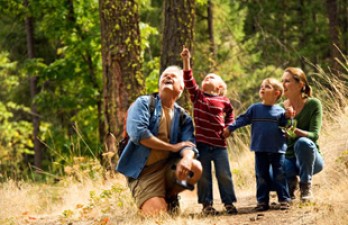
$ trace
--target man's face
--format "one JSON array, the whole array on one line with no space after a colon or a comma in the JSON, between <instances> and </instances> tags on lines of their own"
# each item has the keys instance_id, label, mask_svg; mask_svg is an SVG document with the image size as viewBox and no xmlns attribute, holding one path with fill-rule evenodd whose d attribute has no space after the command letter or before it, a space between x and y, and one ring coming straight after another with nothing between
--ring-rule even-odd
<instances>
[{"instance_id":1,"label":"man's face","mask_svg":"<svg viewBox=\"0 0 348 225\"><path fill-rule=\"evenodd\" d=\"M166 71L165 72L161 77L160 81L159 90L160 92L165 91L170 91L179 94L181 93L183 89L181 77L179 77L178 72L179 71L172 71L172 73L170 70Z\"/></svg>"}]
</instances>

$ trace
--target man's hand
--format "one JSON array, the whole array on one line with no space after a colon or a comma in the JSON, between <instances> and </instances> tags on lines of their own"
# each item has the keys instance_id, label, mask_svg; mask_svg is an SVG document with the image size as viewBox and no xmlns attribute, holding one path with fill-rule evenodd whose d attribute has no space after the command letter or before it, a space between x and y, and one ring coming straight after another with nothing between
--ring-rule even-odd
<instances>
[{"instance_id":1,"label":"man's hand","mask_svg":"<svg viewBox=\"0 0 348 225\"><path fill-rule=\"evenodd\" d=\"M140 140L140 143L148 148L163 151L178 152L181 150L186 147L191 147L189 148L195 147L195 144L189 141L186 141L180 142L176 144L172 144L165 142L154 136L148 137L150 138Z\"/></svg>"},{"instance_id":2,"label":"man's hand","mask_svg":"<svg viewBox=\"0 0 348 225\"><path fill-rule=\"evenodd\" d=\"M189 141L183 141L185 142L180 142L176 144L173 144L172 147L173 147L171 151L174 152L178 152L184 148L187 147L195 147L195 144Z\"/></svg>"},{"instance_id":3,"label":"man's hand","mask_svg":"<svg viewBox=\"0 0 348 225\"><path fill-rule=\"evenodd\" d=\"M176 170L176 176L178 180L187 180L189 176L190 172L192 168L192 166L193 158L188 157L184 157L177 163Z\"/></svg>"}]
</instances>

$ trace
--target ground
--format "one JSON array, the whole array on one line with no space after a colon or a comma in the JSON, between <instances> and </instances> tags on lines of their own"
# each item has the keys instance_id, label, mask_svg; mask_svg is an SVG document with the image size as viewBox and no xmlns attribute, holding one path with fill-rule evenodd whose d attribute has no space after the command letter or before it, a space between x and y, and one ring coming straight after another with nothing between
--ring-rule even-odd
<instances>
[{"instance_id":1,"label":"ground","mask_svg":"<svg viewBox=\"0 0 348 225\"><path fill-rule=\"evenodd\" d=\"M293 201L293 206L288 210L280 210L276 203L277 201L275 193L271 192L271 209L263 212L258 212L254 210L256 202L255 195L250 195L250 192L244 194L239 192L238 202L236 204L238 211L238 215L224 215L224 208L219 199L215 199L214 207L220 211L221 215L217 216L205 217L201 215L201 211L202 207L196 203L197 199L196 194L192 192L186 191L181 196L182 210L183 212L181 217L189 217L198 219L202 219L206 222L203 224L234 224L251 225L256 224L260 225L279 224L288 224L286 225L294 224L298 225L303 224L315 224L316 216L313 214L317 214L320 216L319 208L315 206L315 202L309 203L303 203L298 198ZM217 190L214 191L215 196L219 196Z\"/></svg>"},{"instance_id":2,"label":"ground","mask_svg":"<svg viewBox=\"0 0 348 225\"><path fill-rule=\"evenodd\" d=\"M181 225L221 224L240 225L315 225L348 225L348 133L346 129L348 125L348 107L344 114L336 117L334 122L330 122L323 128L320 144L322 153L325 160L325 166L323 171L314 176L313 183L314 201L305 203L300 202L297 191L297 197L290 210L281 210L274 208L265 212L254 212L256 202L255 195L255 180L253 170L253 155L245 156L238 153L231 155L236 194L238 199L236 205L239 211L238 215L224 215L204 217L200 214L202 207L197 202L197 196L195 191L186 191L181 194L180 204L182 213L176 217L165 216L144 219L137 215L137 210L127 188L124 177L120 175L107 179L84 179L83 174L79 177L78 182L71 177L54 184L43 184L11 181L0 184L0 225L97 225L140 224ZM223 210L216 182L214 182L214 206L219 212ZM272 203L277 201L272 191Z\"/></svg>"}]
</instances>

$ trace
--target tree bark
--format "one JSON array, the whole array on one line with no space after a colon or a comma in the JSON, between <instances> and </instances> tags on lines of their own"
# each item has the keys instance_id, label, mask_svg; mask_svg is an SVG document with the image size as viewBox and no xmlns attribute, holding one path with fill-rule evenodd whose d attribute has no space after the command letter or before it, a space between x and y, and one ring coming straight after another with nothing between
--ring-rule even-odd
<instances>
[{"instance_id":1,"label":"tree bark","mask_svg":"<svg viewBox=\"0 0 348 225\"><path fill-rule=\"evenodd\" d=\"M31 104L31 111L33 128L33 132L34 154L35 152L34 159L34 164L37 169L41 169L42 165L42 160L43 156L41 143L38 137L40 130L40 119L38 115L37 105L33 102ZM34 38L34 32L33 19L30 15L26 15L25 20L25 25L27 44L28 59L35 59ZM29 74L30 96L32 101L38 93L38 89L37 87L38 81L38 77ZM29 11L29 0L24 0L24 5Z\"/></svg>"},{"instance_id":2,"label":"tree bark","mask_svg":"<svg viewBox=\"0 0 348 225\"><path fill-rule=\"evenodd\" d=\"M305 30L305 13L303 12L304 10L305 5L304 4L304 0L299 0L298 3L297 14L298 12L298 20L300 28L299 30ZM299 32L299 49L303 49L303 48L306 43L306 37L304 33L303 32ZM303 57L302 56L300 60L301 68L304 69L305 69L305 62Z\"/></svg>"},{"instance_id":3,"label":"tree bark","mask_svg":"<svg viewBox=\"0 0 348 225\"><path fill-rule=\"evenodd\" d=\"M181 66L182 62L180 55L181 50L183 45L187 46L192 52L193 41L194 11L194 0L165 0L164 5L164 18L162 50L161 59L161 72L168 66L172 65L176 65Z\"/></svg>"},{"instance_id":4,"label":"tree bark","mask_svg":"<svg viewBox=\"0 0 348 225\"><path fill-rule=\"evenodd\" d=\"M194 6L195 8L194 0L164 0L164 14L163 37L161 53L161 63L160 74L167 67L171 65L176 65L182 67L182 60L180 56L180 52L182 51L182 46L184 45L190 49L192 56L193 50L193 43L194 35L193 31L194 25L195 11ZM179 101L182 106L186 108L190 108L188 93L185 90L185 92Z\"/></svg>"},{"instance_id":5,"label":"tree bark","mask_svg":"<svg viewBox=\"0 0 348 225\"><path fill-rule=\"evenodd\" d=\"M341 29L342 34L342 38L341 51L346 55L348 55L348 0L342 0L341 2L340 0L339 11L339 26Z\"/></svg>"},{"instance_id":6,"label":"tree bark","mask_svg":"<svg viewBox=\"0 0 348 225\"><path fill-rule=\"evenodd\" d=\"M210 56L211 60L214 64L211 66L210 70L213 71L216 69L214 63L215 62L216 50L214 36L214 32L213 15L213 5L211 0L208 0L207 12L208 18L207 16L208 24L208 30L210 45L209 47L210 51Z\"/></svg>"},{"instance_id":7,"label":"tree bark","mask_svg":"<svg viewBox=\"0 0 348 225\"><path fill-rule=\"evenodd\" d=\"M116 142L121 136L123 125L128 107L132 101L144 91L144 79L141 73L140 42L140 34L139 25L138 6L135 0L100 0L99 4L101 27L102 61L103 73L103 107L105 131L106 135L104 138L104 152L116 152Z\"/></svg>"},{"instance_id":8,"label":"tree bark","mask_svg":"<svg viewBox=\"0 0 348 225\"><path fill-rule=\"evenodd\" d=\"M337 1L335 0L326 0L326 4L328 17L329 21L330 51L331 65L331 70L334 74L338 75L339 69L339 64L336 59L340 59L340 53L338 49L339 47L340 49L339 37L338 16L337 17L338 12Z\"/></svg>"}]
</instances>

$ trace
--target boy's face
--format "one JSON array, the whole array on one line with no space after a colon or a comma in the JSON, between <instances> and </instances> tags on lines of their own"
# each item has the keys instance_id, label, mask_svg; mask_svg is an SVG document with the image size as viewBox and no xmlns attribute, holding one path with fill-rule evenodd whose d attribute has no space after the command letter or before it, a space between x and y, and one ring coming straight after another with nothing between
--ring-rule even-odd
<instances>
[{"instance_id":1,"label":"boy's face","mask_svg":"<svg viewBox=\"0 0 348 225\"><path fill-rule=\"evenodd\" d=\"M208 74L204 79L202 82L202 88L204 92L215 92L219 90L222 86L221 78L218 76L214 74Z\"/></svg>"},{"instance_id":2,"label":"boy's face","mask_svg":"<svg viewBox=\"0 0 348 225\"><path fill-rule=\"evenodd\" d=\"M261 99L264 103L270 104L274 104L277 100L280 93L279 90L274 89L274 88L270 83L263 81L260 87L259 91L259 95Z\"/></svg>"}]
</instances>

